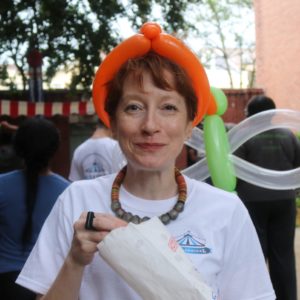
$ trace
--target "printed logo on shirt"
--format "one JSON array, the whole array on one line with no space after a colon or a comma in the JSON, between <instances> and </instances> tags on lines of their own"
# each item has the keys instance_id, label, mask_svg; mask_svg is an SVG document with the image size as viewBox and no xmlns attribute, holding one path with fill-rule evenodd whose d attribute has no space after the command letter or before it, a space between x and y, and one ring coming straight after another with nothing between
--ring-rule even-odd
<instances>
[{"instance_id":1,"label":"printed logo on shirt","mask_svg":"<svg viewBox=\"0 0 300 300\"><path fill-rule=\"evenodd\" d=\"M213 292L212 299L213 300L217 300L221 299L218 295Z\"/></svg>"},{"instance_id":2,"label":"printed logo on shirt","mask_svg":"<svg viewBox=\"0 0 300 300\"><path fill-rule=\"evenodd\" d=\"M185 253L192 254L207 254L211 252L211 248L206 247L206 241L194 235L189 231L188 231L182 235L176 238L178 243L184 251Z\"/></svg>"},{"instance_id":3,"label":"printed logo on shirt","mask_svg":"<svg viewBox=\"0 0 300 300\"><path fill-rule=\"evenodd\" d=\"M92 179L96 178L100 176L106 175L106 173L104 169L101 165L97 164L97 162L94 162L92 165L84 170L85 174L85 179Z\"/></svg>"}]
</instances>

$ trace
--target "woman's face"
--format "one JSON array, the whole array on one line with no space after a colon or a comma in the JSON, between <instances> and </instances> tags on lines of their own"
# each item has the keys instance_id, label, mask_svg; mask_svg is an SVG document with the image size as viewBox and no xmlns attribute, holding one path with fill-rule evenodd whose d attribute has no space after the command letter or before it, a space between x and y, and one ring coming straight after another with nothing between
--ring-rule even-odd
<instances>
[{"instance_id":1,"label":"woman's face","mask_svg":"<svg viewBox=\"0 0 300 300\"><path fill-rule=\"evenodd\" d=\"M185 100L179 93L174 90L167 91L159 88L154 85L149 74L146 71L143 75L143 88L141 89L137 82L130 76L126 79L124 83L122 99L119 102L112 127L114 137L119 141L120 146L130 165L138 169L151 170L163 170L174 167L176 158L181 152L184 141L191 136L192 128L192 121L188 120L187 111ZM170 82L172 82L172 78L170 73L166 72L166 76L170 76Z\"/></svg>"}]
</instances>

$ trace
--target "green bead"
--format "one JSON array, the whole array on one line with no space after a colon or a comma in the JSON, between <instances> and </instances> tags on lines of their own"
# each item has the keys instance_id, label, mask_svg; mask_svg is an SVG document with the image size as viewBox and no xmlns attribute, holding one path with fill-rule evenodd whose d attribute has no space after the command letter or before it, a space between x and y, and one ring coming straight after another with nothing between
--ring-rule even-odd
<instances>
[{"instance_id":1,"label":"green bead","mask_svg":"<svg viewBox=\"0 0 300 300\"><path fill-rule=\"evenodd\" d=\"M168 213L167 213L165 214L164 214L159 217L163 224L165 224L165 225L169 223L171 219Z\"/></svg>"},{"instance_id":2,"label":"green bead","mask_svg":"<svg viewBox=\"0 0 300 300\"><path fill-rule=\"evenodd\" d=\"M131 218L130 222L134 223L135 224L140 224L141 222L141 218L139 216L135 215Z\"/></svg>"},{"instance_id":3,"label":"green bead","mask_svg":"<svg viewBox=\"0 0 300 300\"><path fill-rule=\"evenodd\" d=\"M126 222L130 222L133 216L132 213L128 212L125 212L123 216L122 215L122 219L126 221Z\"/></svg>"},{"instance_id":4,"label":"green bead","mask_svg":"<svg viewBox=\"0 0 300 300\"><path fill-rule=\"evenodd\" d=\"M184 209L184 205L185 203L181 201L177 201L177 202L174 207L174 211L175 210L179 213L183 211Z\"/></svg>"},{"instance_id":5,"label":"green bead","mask_svg":"<svg viewBox=\"0 0 300 300\"><path fill-rule=\"evenodd\" d=\"M125 211L121 208L116 211L115 212L115 213L117 217L122 218L123 214L124 216Z\"/></svg>"},{"instance_id":6,"label":"green bead","mask_svg":"<svg viewBox=\"0 0 300 300\"><path fill-rule=\"evenodd\" d=\"M119 209L121 208L121 203L118 201L112 201L111 205L111 209L115 212Z\"/></svg>"},{"instance_id":7,"label":"green bead","mask_svg":"<svg viewBox=\"0 0 300 300\"><path fill-rule=\"evenodd\" d=\"M179 212L174 209L173 209L168 213L171 219L174 220L178 217L179 213Z\"/></svg>"}]
</instances>

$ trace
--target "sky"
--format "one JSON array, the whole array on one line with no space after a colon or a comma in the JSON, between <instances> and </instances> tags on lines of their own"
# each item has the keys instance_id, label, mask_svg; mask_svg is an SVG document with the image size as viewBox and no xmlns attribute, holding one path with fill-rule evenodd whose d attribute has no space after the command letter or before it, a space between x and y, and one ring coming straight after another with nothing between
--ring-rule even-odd
<instances>
[{"instance_id":1,"label":"sky","mask_svg":"<svg viewBox=\"0 0 300 300\"><path fill-rule=\"evenodd\" d=\"M237 29L237 33L241 33L247 43L255 43L255 33L254 10L239 11L241 14L241 18L236 18L237 25L235 29L230 28L225 32L226 44L228 48L234 48L235 43L234 38L234 30ZM229 88L230 84L228 75L225 70L224 70L219 67L220 63L220 59L208 69L206 66L206 71L210 84L213 86L221 88ZM190 33L184 41L199 58L205 46L202 39L198 36ZM136 33L130 26L126 19L119 19L115 25L116 30L120 32L120 34L124 39ZM234 70L239 68L234 66L233 68L233 78L236 89L240 87L240 75L241 77L245 88L247 88L249 74L247 70L241 74ZM195 9L192 9L189 16L188 15L189 20L193 20L197 27L201 26L200 22L196 20L196 14L194 13ZM154 15L157 16L161 14L158 6L154 11ZM233 60L233 64L239 62L239 58ZM218 37L214 37L210 34L209 38L214 39L218 39Z\"/></svg>"}]
</instances>

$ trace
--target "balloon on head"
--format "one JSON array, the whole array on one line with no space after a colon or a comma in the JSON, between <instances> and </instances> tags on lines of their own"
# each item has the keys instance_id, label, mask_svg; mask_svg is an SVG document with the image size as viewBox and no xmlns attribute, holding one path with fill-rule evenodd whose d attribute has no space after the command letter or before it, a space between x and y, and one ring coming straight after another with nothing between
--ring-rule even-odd
<instances>
[{"instance_id":1,"label":"balloon on head","mask_svg":"<svg viewBox=\"0 0 300 300\"><path fill-rule=\"evenodd\" d=\"M215 113L216 107L212 99L210 88L206 73L199 59L182 41L170 35L163 32L158 24L151 22L146 22L141 28L140 32L125 40L113 49L106 57L100 65L96 73L93 85L93 101L96 112L105 125L109 128L110 124L109 116L105 110L105 103L107 96L107 85L113 78L125 62L131 59L142 56L152 51L172 61L182 67L191 79L194 90L197 97L197 111L193 123L194 127L201 121L208 110L212 113Z\"/></svg>"}]
</instances>

